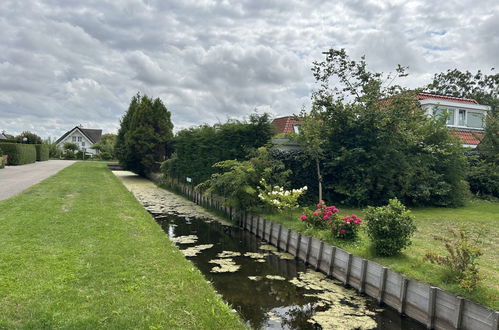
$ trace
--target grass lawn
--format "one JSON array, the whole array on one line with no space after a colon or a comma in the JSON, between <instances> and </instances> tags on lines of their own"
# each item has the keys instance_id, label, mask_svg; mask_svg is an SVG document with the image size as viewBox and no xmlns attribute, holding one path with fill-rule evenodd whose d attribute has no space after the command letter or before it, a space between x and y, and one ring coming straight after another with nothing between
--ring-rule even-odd
<instances>
[{"instance_id":1,"label":"grass lawn","mask_svg":"<svg viewBox=\"0 0 499 330\"><path fill-rule=\"evenodd\" d=\"M213 288L190 262L186 260L151 217L102 162L79 162L19 195L0 202L0 328L89 328L123 329L138 328L244 329L243 323L216 294Z\"/></svg>"},{"instance_id":2,"label":"grass lawn","mask_svg":"<svg viewBox=\"0 0 499 330\"><path fill-rule=\"evenodd\" d=\"M499 248L499 203L479 200L472 200L465 207L455 208L416 208L412 210L415 220L417 231L413 238L412 245L397 256L388 258L376 257L371 250L369 240L365 232L361 230L360 237L354 242L350 242L331 238L329 231L320 231L308 228L297 218L302 213L296 213L292 216L264 214L267 219L275 221L295 230L321 239L355 254L387 266L410 277L439 287L497 310L499 309L499 259L497 255ZM427 251L432 250L436 251L443 255L447 255L442 243L434 240L432 234L446 234L447 227L461 224L472 226L483 226L487 228L483 248L484 255L480 257L480 271L483 276L481 283L474 292L468 293L461 289L449 278L449 274L443 267L431 264L422 260ZM342 215L356 214L362 218L365 214L361 209L340 209Z\"/></svg>"}]
</instances>

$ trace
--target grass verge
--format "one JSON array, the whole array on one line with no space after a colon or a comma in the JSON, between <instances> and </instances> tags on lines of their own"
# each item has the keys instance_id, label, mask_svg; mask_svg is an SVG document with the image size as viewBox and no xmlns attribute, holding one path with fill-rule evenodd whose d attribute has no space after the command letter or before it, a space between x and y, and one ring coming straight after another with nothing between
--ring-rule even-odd
<instances>
[{"instance_id":1,"label":"grass verge","mask_svg":"<svg viewBox=\"0 0 499 330\"><path fill-rule=\"evenodd\" d=\"M195 267L185 259L150 216L103 163L81 161L17 196L0 202L0 328L104 328L109 329L140 328L243 329L244 325L215 292Z\"/></svg>"},{"instance_id":2,"label":"grass verge","mask_svg":"<svg viewBox=\"0 0 499 330\"><path fill-rule=\"evenodd\" d=\"M455 208L416 208L412 210L417 228L411 246L395 257L377 257L372 250L366 233L362 230L357 241L347 241L331 237L330 231L309 228L297 218L303 213L297 212L289 215L277 214L262 214L265 218L282 224L294 230L320 239L362 257L375 261L407 276L439 287L461 296L465 297L496 310L499 310L499 264L496 253L499 249L499 203L480 200L472 200L465 207ZM441 243L432 239L432 234L446 234L447 226L455 227L461 225L470 226L483 226L487 229L482 248L484 253L479 262L480 272L483 278L476 290L469 292L462 290L450 277L449 273L444 267L423 261L423 257L430 249L444 255L448 254ZM349 209L341 208L341 215L349 215L354 213L362 218L364 214L363 210L350 208Z\"/></svg>"}]
</instances>

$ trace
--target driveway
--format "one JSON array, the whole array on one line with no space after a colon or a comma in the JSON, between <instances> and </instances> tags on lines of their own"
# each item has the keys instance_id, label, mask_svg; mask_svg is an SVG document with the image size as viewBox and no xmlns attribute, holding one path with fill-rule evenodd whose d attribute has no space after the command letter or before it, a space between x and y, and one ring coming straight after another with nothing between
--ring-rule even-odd
<instances>
[{"instance_id":1,"label":"driveway","mask_svg":"<svg viewBox=\"0 0 499 330\"><path fill-rule=\"evenodd\" d=\"M47 161L18 166L8 166L3 169L0 169L0 200L6 199L21 192L27 188L42 181L43 180L55 174L64 168L74 163L76 161L64 160L51 160Z\"/></svg>"}]
</instances>

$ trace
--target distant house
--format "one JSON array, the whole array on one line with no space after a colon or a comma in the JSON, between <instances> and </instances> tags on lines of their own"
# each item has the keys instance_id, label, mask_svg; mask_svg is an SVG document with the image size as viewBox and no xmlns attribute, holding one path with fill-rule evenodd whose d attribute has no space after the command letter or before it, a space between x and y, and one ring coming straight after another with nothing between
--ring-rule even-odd
<instances>
[{"instance_id":1,"label":"distant house","mask_svg":"<svg viewBox=\"0 0 499 330\"><path fill-rule=\"evenodd\" d=\"M446 124L450 130L450 134L458 137L465 148L466 147L475 148L480 142L484 134L485 119L491 107L484 105L480 105L477 101L472 99L452 97L426 93L420 93L416 96L421 105L421 107L428 116L437 116L447 114L447 119ZM295 116L287 116L274 119L273 123L276 134L283 133L299 133L300 121L294 120Z\"/></svg>"},{"instance_id":2,"label":"distant house","mask_svg":"<svg viewBox=\"0 0 499 330\"><path fill-rule=\"evenodd\" d=\"M475 148L480 142L484 134L485 119L490 108L489 106L478 104L477 100L445 96L426 93L420 93L417 97L423 110L430 116L437 116L447 114L447 119L446 123L450 130L450 134L456 136L460 139L463 146Z\"/></svg>"},{"instance_id":3,"label":"distant house","mask_svg":"<svg viewBox=\"0 0 499 330\"><path fill-rule=\"evenodd\" d=\"M4 131L3 131L1 132L0 133L0 140L8 139L12 139L15 137L12 135L8 134Z\"/></svg>"},{"instance_id":4,"label":"distant house","mask_svg":"<svg viewBox=\"0 0 499 330\"><path fill-rule=\"evenodd\" d=\"M274 119L272 123L274 127L274 133L277 134L293 133L298 134L301 123L301 122L294 119L296 117L292 116L284 116L286 117L282 117Z\"/></svg>"},{"instance_id":5,"label":"distant house","mask_svg":"<svg viewBox=\"0 0 499 330\"><path fill-rule=\"evenodd\" d=\"M92 149L93 145L101 140L102 130L100 129L88 129L78 126L77 126L67 132L59 138L56 142L57 145L62 148L64 144L68 142L75 143L80 149L80 150L93 155L97 154L99 151Z\"/></svg>"}]
</instances>

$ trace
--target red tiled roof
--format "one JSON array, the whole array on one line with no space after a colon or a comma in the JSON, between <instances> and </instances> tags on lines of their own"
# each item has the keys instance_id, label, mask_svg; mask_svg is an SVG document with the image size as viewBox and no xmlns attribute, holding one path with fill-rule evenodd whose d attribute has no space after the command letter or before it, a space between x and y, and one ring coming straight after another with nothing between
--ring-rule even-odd
<instances>
[{"instance_id":1,"label":"red tiled roof","mask_svg":"<svg viewBox=\"0 0 499 330\"><path fill-rule=\"evenodd\" d=\"M449 101L462 103L471 104L477 104L479 103L475 100L471 99L454 97L448 96L439 95L427 93L420 93L416 96L418 100L429 99L433 99Z\"/></svg>"},{"instance_id":2,"label":"red tiled roof","mask_svg":"<svg viewBox=\"0 0 499 330\"><path fill-rule=\"evenodd\" d=\"M285 116L287 117L282 117L274 119L272 123L274 126L276 135L277 134L294 132L293 127L293 125L300 124L301 124L301 122L293 119L295 117L293 116Z\"/></svg>"},{"instance_id":3,"label":"red tiled roof","mask_svg":"<svg viewBox=\"0 0 499 330\"><path fill-rule=\"evenodd\" d=\"M481 132L461 131L456 130L452 130L451 129L450 134L458 137L461 141L461 143L471 145L478 145L482 139L484 134Z\"/></svg>"}]
</instances>

